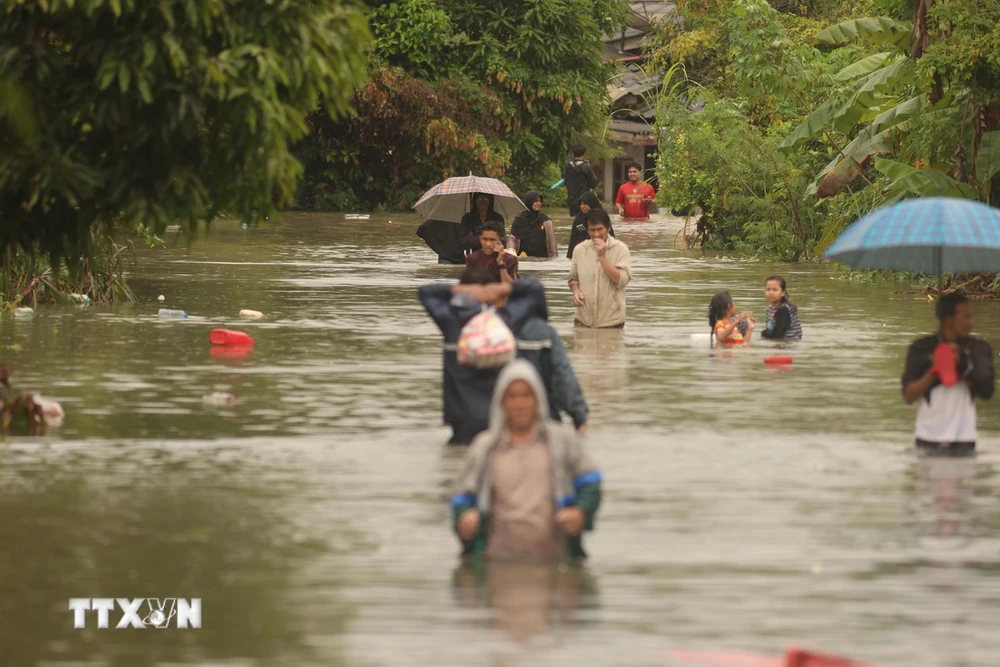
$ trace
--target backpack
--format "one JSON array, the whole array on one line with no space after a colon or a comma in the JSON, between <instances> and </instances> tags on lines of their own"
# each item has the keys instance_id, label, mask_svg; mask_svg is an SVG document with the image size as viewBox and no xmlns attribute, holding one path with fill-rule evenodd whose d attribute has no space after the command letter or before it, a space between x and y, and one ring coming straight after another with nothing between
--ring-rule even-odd
<instances>
[{"instance_id":1,"label":"backpack","mask_svg":"<svg viewBox=\"0 0 1000 667\"><path fill-rule=\"evenodd\" d=\"M481 312L470 319L461 330L457 343L457 360L462 365L483 368L499 368L515 357L517 348L514 335L493 308L485 308Z\"/></svg>"}]
</instances>

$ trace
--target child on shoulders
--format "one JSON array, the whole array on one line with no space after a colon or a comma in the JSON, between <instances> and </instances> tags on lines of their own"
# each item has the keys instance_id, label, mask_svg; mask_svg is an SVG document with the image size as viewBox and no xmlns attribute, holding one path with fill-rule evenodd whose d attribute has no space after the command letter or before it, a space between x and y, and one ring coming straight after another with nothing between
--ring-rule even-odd
<instances>
[{"instance_id":1,"label":"child on shoulders","mask_svg":"<svg viewBox=\"0 0 1000 667\"><path fill-rule=\"evenodd\" d=\"M766 313L766 326L760 335L766 339L775 340L802 339L802 332L797 307L788 301L785 279L778 275L774 275L767 278L765 282L765 295L769 303Z\"/></svg>"},{"instance_id":2,"label":"child on shoulders","mask_svg":"<svg viewBox=\"0 0 1000 667\"><path fill-rule=\"evenodd\" d=\"M728 292L721 292L716 294L710 302L709 315L710 326L716 343L722 345L741 345L750 341L755 325L755 321L750 312L744 312L738 315L735 303ZM741 333L741 326L745 322L747 331Z\"/></svg>"}]
</instances>

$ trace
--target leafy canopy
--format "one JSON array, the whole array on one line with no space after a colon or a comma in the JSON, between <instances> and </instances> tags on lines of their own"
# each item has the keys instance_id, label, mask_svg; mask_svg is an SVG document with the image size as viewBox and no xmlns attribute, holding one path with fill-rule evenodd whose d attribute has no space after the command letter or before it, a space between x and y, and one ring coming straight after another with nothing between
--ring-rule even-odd
<instances>
[{"instance_id":1,"label":"leafy canopy","mask_svg":"<svg viewBox=\"0 0 1000 667\"><path fill-rule=\"evenodd\" d=\"M249 221L267 214L291 195L301 169L288 147L307 132L306 115L324 102L330 114L340 117L350 114L355 88L365 80L365 53L370 37L362 9L351 0L258 3L204 0L153 3L136 0L49 0L45 2L5 1L0 16L0 90L15 90L18 98L0 105L0 251L17 246L67 256L77 255L96 223L128 228L144 222L155 232L170 223L181 223L188 232L225 210Z\"/></svg>"},{"instance_id":2,"label":"leafy canopy","mask_svg":"<svg viewBox=\"0 0 1000 667\"><path fill-rule=\"evenodd\" d=\"M552 162L562 161L571 145L587 135L600 136L607 119L607 84L613 73L603 58L602 34L613 34L623 28L628 0L509 0L486 3L474 0L368 0L375 43L370 69L372 81L357 92L358 118L333 124L316 116L308 121L318 129L296 149L307 163L305 185L296 203L305 208L409 208L422 191L448 174L475 172L538 184Z\"/></svg>"}]
</instances>

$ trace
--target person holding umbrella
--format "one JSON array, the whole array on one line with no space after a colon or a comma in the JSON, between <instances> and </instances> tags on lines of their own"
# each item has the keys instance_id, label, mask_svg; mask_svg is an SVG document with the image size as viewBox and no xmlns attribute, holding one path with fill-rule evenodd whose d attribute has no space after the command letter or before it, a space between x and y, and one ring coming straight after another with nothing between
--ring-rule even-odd
<instances>
[{"instance_id":1,"label":"person holding umbrella","mask_svg":"<svg viewBox=\"0 0 1000 667\"><path fill-rule=\"evenodd\" d=\"M977 201L950 197L922 197L876 209L849 227L823 255L856 268L913 271L934 275L1000 271L1000 211ZM903 399L908 405L918 401L915 435L917 447L933 453L962 454L974 452L977 435L975 397L987 400L993 396L995 379L991 347L984 341L971 337L973 318L968 298L957 291L940 297L936 309L939 325L937 334L918 339L909 348L902 380ZM939 294L943 285L939 277Z\"/></svg>"},{"instance_id":2,"label":"person holding umbrella","mask_svg":"<svg viewBox=\"0 0 1000 667\"><path fill-rule=\"evenodd\" d=\"M478 237L486 221L492 220L500 223L504 232L501 237L506 245L505 219L512 218L526 209L522 201L500 180L469 175L465 177L452 177L434 186L424 193L413 207L426 219L416 232L439 257L439 263L454 264L465 264L465 256L481 247Z\"/></svg>"},{"instance_id":3,"label":"person holding umbrella","mask_svg":"<svg viewBox=\"0 0 1000 667\"><path fill-rule=\"evenodd\" d=\"M970 454L975 450L977 417L975 398L987 400L994 394L995 380L992 349L987 342L971 336L974 321L971 307L966 296L960 292L952 292L939 299L935 308L940 327L937 333L917 340L910 345L902 378L902 397L908 405L918 401L915 432L915 445L926 453L958 455Z\"/></svg>"},{"instance_id":4,"label":"person holding umbrella","mask_svg":"<svg viewBox=\"0 0 1000 667\"><path fill-rule=\"evenodd\" d=\"M486 222L498 222L504 231L501 235L501 245L506 245L506 231L504 217L495 210L495 200L493 194L478 192L470 195L470 211L462 217L460 224L463 245L471 252L481 249L479 237Z\"/></svg>"}]
</instances>

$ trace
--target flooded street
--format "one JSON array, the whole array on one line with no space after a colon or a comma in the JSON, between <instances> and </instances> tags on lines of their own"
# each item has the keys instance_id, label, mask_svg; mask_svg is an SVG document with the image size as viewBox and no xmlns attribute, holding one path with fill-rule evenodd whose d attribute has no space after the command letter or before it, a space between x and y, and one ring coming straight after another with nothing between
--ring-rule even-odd
<instances>
[{"instance_id":1,"label":"flooded street","mask_svg":"<svg viewBox=\"0 0 1000 667\"><path fill-rule=\"evenodd\" d=\"M130 282L139 302L112 307L41 307L33 318L0 319L0 346L16 386L59 399L68 414L63 429L43 440L16 439L0 448L0 642L3 665L276 665L670 665L674 650L736 651L775 656L794 644L888 667L996 665L1000 642L995 623L1000 605L1000 400L979 404L979 455L971 460L921 460L912 449L913 408L901 401L899 380L907 344L935 328L933 305L898 292L912 285L844 282L829 264L782 265L674 250L677 226L669 222L617 224L616 231L633 253L625 331L574 331L565 247L570 221L556 218L559 260L522 260L521 273L546 285L551 321L566 343L591 410L589 445L604 472L604 501L583 568L462 567L449 525L448 490L465 451L443 446L450 432L441 423L441 337L415 297L418 284L458 278L460 267L439 266L415 233L419 218L399 213L346 222L341 215L290 215L257 230L224 221L190 247L170 236L167 249L141 250L139 272ZM726 289L763 322L763 281L771 273L782 273L801 316L806 339L790 348L792 367L764 367L773 345L757 340L747 349L716 352L690 334L708 333L707 308L713 293ZM69 597L177 597L203 599L202 630L126 630L74 629ZM249 358L210 355L208 333L215 326L246 330L257 342ZM1000 348L1000 304L975 302L978 334ZM159 307L185 309L188 320L158 320ZM213 391L235 394L234 405L205 404ZM263 321L238 320L243 307L265 312Z\"/></svg>"}]
</instances>

